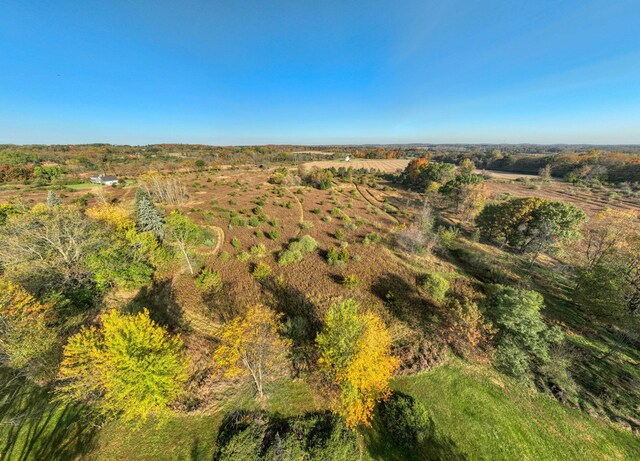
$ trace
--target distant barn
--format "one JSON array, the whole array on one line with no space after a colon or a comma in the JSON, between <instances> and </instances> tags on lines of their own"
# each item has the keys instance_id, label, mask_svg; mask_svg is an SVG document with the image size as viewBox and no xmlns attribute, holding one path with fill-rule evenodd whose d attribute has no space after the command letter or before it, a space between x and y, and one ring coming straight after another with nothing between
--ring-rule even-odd
<instances>
[{"instance_id":1,"label":"distant barn","mask_svg":"<svg viewBox=\"0 0 640 461\"><path fill-rule=\"evenodd\" d=\"M117 177L110 175L109 175L102 174L95 177L90 177L90 182L97 184L110 185L114 185L118 184L119 181Z\"/></svg>"}]
</instances>

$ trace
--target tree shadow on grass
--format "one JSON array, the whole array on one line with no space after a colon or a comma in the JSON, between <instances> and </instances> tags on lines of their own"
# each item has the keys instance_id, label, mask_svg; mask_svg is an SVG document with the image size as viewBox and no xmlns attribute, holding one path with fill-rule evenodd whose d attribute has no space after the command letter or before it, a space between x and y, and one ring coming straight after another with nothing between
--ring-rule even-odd
<instances>
[{"instance_id":1,"label":"tree shadow on grass","mask_svg":"<svg viewBox=\"0 0 640 461\"><path fill-rule=\"evenodd\" d=\"M67 404L57 401L52 401L50 390L33 385L7 369L0 369L0 461L11 460L21 461L32 460L64 460L75 459L91 451L94 446L94 439L97 429L90 421L86 407L80 404Z\"/></svg>"},{"instance_id":2,"label":"tree shadow on grass","mask_svg":"<svg viewBox=\"0 0 640 461\"><path fill-rule=\"evenodd\" d=\"M388 273L379 278L372 284L371 291L384 302L391 314L400 320L410 325L421 327L423 330L427 330L434 323L436 312L434 306L429 303L421 294L415 286L396 274Z\"/></svg>"},{"instance_id":3,"label":"tree shadow on grass","mask_svg":"<svg viewBox=\"0 0 640 461\"><path fill-rule=\"evenodd\" d=\"M322 326L322 320L317 306L301 291L296 288L280 283L272 277L261 281L263 292L271 298L271 306L275 311L284 315L285 329L285 335L293 341L293 354L292 359L294 375L309 370L316 361L315 339Z\"/></svg>"},{"instance_id":4,"label":"tree shadow on grass","mask_svg":"<svg viewBox=\"0 0 640 461\"><path fill-rule=\"evenodd\" d=\"M176 301L173 289L173 280L154 281L151 285L142 288L134 298L128 304L126 309L130 312L140 312L144 308L148 309L151 317L155 322L168 327L172 331L182 328L184 323L182 309Z\"/></svg>"},{"instance_id":5,"label":"tree shadow on grass","mask_svg":"<svg viewBox=\"0 0 640 461\"><path fill-rule=\"evenodd\" d=\"M395 442L390 434L374 419L372 427L364 430L364 441L373 460L388 461L465 461L469 459L467 455L458 448L456 443L449 437L438 433L434 422L430 419L430 428L422 441L414 445L408 444L400 446Z\"/></svg>"}]
</instances>

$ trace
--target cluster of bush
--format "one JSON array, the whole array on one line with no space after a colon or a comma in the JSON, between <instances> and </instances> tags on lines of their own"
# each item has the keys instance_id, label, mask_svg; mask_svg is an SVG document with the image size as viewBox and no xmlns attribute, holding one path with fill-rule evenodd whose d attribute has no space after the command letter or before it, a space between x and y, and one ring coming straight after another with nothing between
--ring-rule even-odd
<instances>
[{"instance_id":1,"label":"cluster of bush","mask_svg":"<svg viewBox=\"0 0 640 461\"><path fill-rule=\"evenodd\" d=\"M313 237L306 235L300 239L289 243L286 249L281 252L278 257L278 264L283 265L287 265L301 262L304 258L304 255L315 251L319 247L317 242Z\"/></svg>"},{"instance_id":2,"label":"cluster of bush","mask_svg":"<svg viewBox=\"0 0 640 461\"><path fill-rule=\"evenodd\" d=\"M348 428L341 417L330 414L308 414L302 417L288 418L279 418L264 412L237 411L227 416L221 427L217 441L217 451L215 457L216 461L259 460L352 461L360 458L360 450L357 434Z\"/></svg>"}]
</instances>

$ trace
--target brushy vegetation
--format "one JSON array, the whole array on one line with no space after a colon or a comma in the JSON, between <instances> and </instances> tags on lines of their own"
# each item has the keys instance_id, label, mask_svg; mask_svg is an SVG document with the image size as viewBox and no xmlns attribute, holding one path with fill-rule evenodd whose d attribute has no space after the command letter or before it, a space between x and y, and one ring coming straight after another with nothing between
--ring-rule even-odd
<instances>
[{"instance_id":1,"label":"brushy vegetation","mask_svg":"<svg viewBox=\"0 0 640 461\"><path fill-rule=\"evenodd\" d=\"M40 189L38 203L23 201L0 205L0 355L2 359L0 449L7 459L51 459L84 456L91 459L278 459L305 456L309 459L556 459L637 458L637 406L640 401L638 341L638 219L634 211L602 210L585 223L585 214L546 187L564 187L570 196L576 185L550 183L549 170L536 182L500 183L474 175L474 162L444 163L424 158L413 161L402 176L342 167L312 170L230 167L223 176L200 165L192 172L143 178L149 191L120 187L96 190L83 197L67 189ZM62 177L38 170L38 178L51 186ZM523 191L551 196L516 198ZM229 196L230 208L219 207Z\"/></svg>"}]
</instances>

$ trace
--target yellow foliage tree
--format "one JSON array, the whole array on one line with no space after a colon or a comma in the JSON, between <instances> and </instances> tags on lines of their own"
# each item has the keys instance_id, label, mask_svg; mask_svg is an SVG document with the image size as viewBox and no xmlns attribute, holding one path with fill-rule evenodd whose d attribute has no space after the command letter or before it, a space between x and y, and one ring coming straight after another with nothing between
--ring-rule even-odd
<instances>
[{"instance_id":1,"label":"yellow foliage tree","mask_svg":"<svg viewBox=\"0 0 640 461\"><path fill-rule=\"evenodd\" d=\"M124 232L135 227L135 223L128 211L118 206L106 204L99 204L87 209L86 212L87 216L97 220L103 221L114 227L116 230Z\"/></svg>"},{"instance_id":2,"label":"yellow foliage tree","mask_svg":"<svg viewBox=\"0 0 640 461\"><path fill-rule=\"evenodd\" d=\"M256 305L249 308L245 315L234 319L224 326L219 336L220 344L214 354L214 362L223 370L226 377L251 380L260 399L264 398L264 386L266 382L273 380L285 374L288 368L287 360L291 346L291 341L281 337L282 325L280 321L281 315L262 305Z\"/></svg>"},{"instance_id":3,"label":"yellow foliage tree","mask_svg":"<svg viewBox=\"0 0 640 461\"><path fill-rule=\"evenodd\" d=\"M390 393L388 385L400 361L391 354L391 336L384 323L378 316L372 313L360 313L358 303L353 300L347 300L331 307L325 319L325 327L316 340L320 351L319 365L326 375L339 390L339 397L335 403L335 410L344 417L348 426L353 429L360 424L369 425L376 402L386 398Z\"/></svg>"},{"instance_id":4,"label":"yellow foliage tree","mask_svg":"<svg viewBox=\"0 0 640 461\"><path fill-rule=\"evenodd\" d=\"M64 350L64 356L60 369L61 385L59 389L64 400L83 400L94 404L103 415L120 417L123 421L135 421L140 425L151 414L166 416L169 404L182 394L187 375L188 362L182 351L181 339L172 336L150 319L148 310L132 316L113 310L102 316L102 328L86 328L70 338Z\"/></svg>"}]
</instances>

